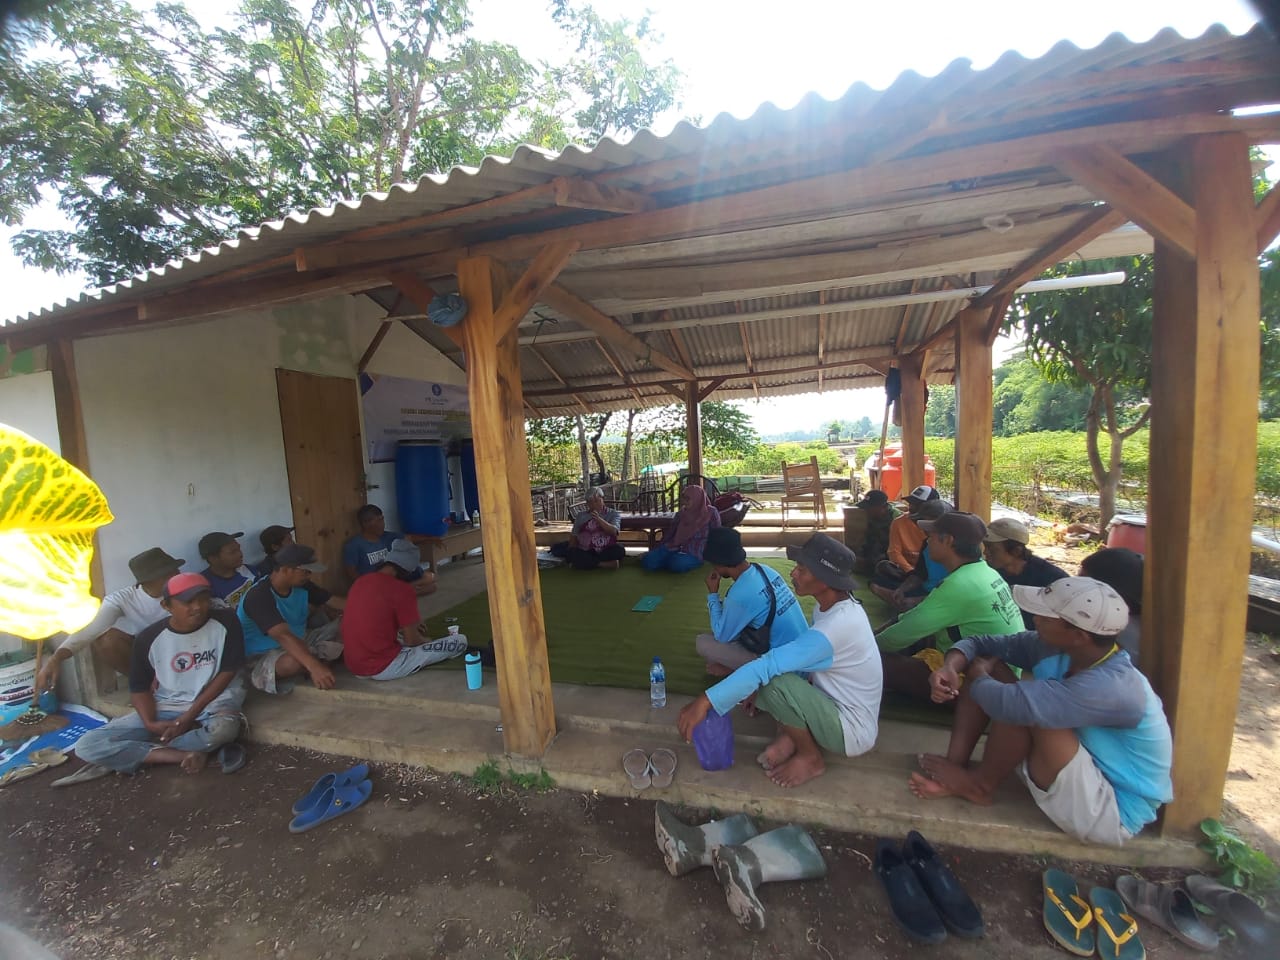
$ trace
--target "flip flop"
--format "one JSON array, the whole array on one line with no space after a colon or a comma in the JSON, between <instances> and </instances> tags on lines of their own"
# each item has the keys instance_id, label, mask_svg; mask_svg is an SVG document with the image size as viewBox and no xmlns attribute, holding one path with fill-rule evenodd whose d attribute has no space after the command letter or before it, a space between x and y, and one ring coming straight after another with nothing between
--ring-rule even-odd
<instances>
[{"instance_id":1,"label":"flip flop","mask_svg":"<svg viewBox=\"0 0 1280 960\"><path fill-rule=\"evenodd\" d=\"M1138 935L1139 929L1135 918L1125 911L1125 904L1116 891L1095 885L1090 891L1090 901L1094 918L1096 922L1097 951L1101 960L1145 960L1145 949Z\"/></svg>"},{"instance_id":2,"label":"flip flop","mask_svg":"<svg viewBox=\"0 0 1280 960\"><path fill-rule=\"evenodd\" d=\"M309 791L293 805L292 811L296 816L315 806L329 788L353 784L368 778L368 765L363 763L354 766L340 773L329 773L320 777Z\"/></svg>"},{"instance_id":3,"label":"flip flop","mask_svg":"<svg viewBox=\"0 0 1280 960\"><path fill-rule=\"evenodd\" d=\"M107 776L113 772L110 768L90 763L86 763L73 773L65 777L56 780L51 783L50 787L62 787L95 780Z\"/></svg>"},{"instance_id":4,"label":"flip flop","mask_svg":"<svg viewBox=\"0 0 1280 960\"><path fill-rule=\"evenodd\" d=\"M649 762L652 773L652 786L656 788L666 788L671 786L677 766L677 758L674 752L667 748L659 748L650 755Z\"/></svg>"},{"instance_id":5,"label":"flip flop","mask_svg":"<svg viewBox=\"0 0 1280 960\"><path fill-rule=\"evenodd\" d=\"M46 747L34 751L28 755L29 760L35 763L42 764L48 767L53 767L58 766L66 762L68 758L66 753L56 747Z\"/></svg>"},{"instance_id":6,"label":"flip flop","mask_svg":"<svg viewBox=\"0 0 1280 960\"><path fill-rule=\"evenodd\" d=\"M1276 934L1270 932L1266 917L1261 908L1252 899L1240 892L1202 875L1193 875L1186 878L1185 882L1191 897L1207 907L1247 943L1258 946L1267 946Z\"/></svg>"},{"instance_id":7,"label":"flip flop","mask_svg":"<svg viewBox=\"0 0 1280 960\"><path fill-rule=\"evenodd\" d=\"M1181 888L1153 883L1135 875L1125 875L1116 879L1116 891L1133 914L1144 918L1163 929L1182 942L1198 950L1211 951L1219 947L1219 935L1201 921L1188 893Z\"/></svg>"},{"instance_id":8,"label":"flip flop","mask_svg":"<svg viewBox=\"0 0 1280 960\"><path fill-rule=\"evenodd\" d=\"M622 759L623 767L633 789L638 790L646 789L652 784L650 760L645 751L639 748L633 748L625 753Z\"/></svg>"},{"instance_id":9,"label":"flip flop","mask_svg":"<svg viewBox=\"0 0 1280 960\"><path fill-rule=\"evenodd\" d=\"M1053 939L1068 952L1084 957L1092 957L1095 951L1096 935L1093 926L1093 913L1089 903L1079 897L1078 885L1074 878L1060 870L1046 869L1041 877L1044 894L1042 915L1045 928Z\"/></svg>"},{"instance_id":10,"label":"flip flop","mask_svg":"<svg viewBox=\"0 0 1280 960\"><path fill-rule=\"evenodd\" d=\"M351 811L363 804L370 796L373 787L369 780L365 779L352 783L347 783L327 788L314 806L295 816L288 826L291 833L304 832Z\"/></svg>"},{"instance_id":11,"label":"flip flop","mask_svg":"<svg viewBox=\"0 0 1280 960\"><path fill-rule=\"evenodd\" d=\"M244 746L235 742L224 745L218 749L215 755L216 760L220 765L222 774L230 774L236 772L244 766L247 760L246 752Z\"/></svg>"}]
</instances>

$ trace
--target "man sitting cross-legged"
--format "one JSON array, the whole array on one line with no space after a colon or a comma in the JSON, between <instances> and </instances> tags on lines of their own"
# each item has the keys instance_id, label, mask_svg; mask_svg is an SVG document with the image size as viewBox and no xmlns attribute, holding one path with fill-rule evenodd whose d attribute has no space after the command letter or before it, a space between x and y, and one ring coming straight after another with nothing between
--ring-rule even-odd
<instances>
[{"instance_id":1,"label":"man sitting cross-legged","mask_svg":"<svg viewBox=\"0 0 1280 960\"><path fill-rule=\"evenodd\" d=\"M238 619L231 610L211 608L211 586L202 574L186 573L171 577L164 589L162 603L169 616L141 631L135 640L130 675L131 698L135 711L83 735L74 747L77 755L89 765L58 784L86 781L113 772L134 773L144 765L178 764L189 774L204 769L209 754L236 738L240 725L240 709L246 692L237 674L244 662L243 637Z\"/></svg>"},{"instance_id":2,"label":"man sitting cross-legged","mask_svg":"<svg viewBox=\"0 0 1280 960\"><path fill-rule=\"evenodd\" d=\"M433 640L418 631L421 619L417 596L410 581L419 564L419 550L410 541L402 539L393 542L385 558L377 569L358 578L351 588L342 622L344 661L354 675L379 680L393 680L408 676L428 665L463 654L468 648L464 637L448 636Z\"/></svg>"},{"instance_id":3,"label":"man sitting cross-legged","mask_svg":"<svg viewBox=\"0 0 1280 960\"><path fill-rule=\"evenodd\" d=\"M275 567L269 575L257 581L243 596L238 611L245 638L245 649L251 665L250 680L254 687L268 693L288 692L292 688L293 678L307 673L316 687L323 690L333 688L336 682L333 672L323 661L333 661L342 656L339 619L308 631L309 597L304 587L314 572L324 572L327 566L318 562L313 548L293 543L275 553Z\"/></svg>"},{"instance_id":4,"label":"man sitting cross-legged","mask_svg":"<svg viewBox=\"0 0 1280 960\"><path fill-rule=\"evenodd\" d=\"M376 569L385 558L393 542L405 537L401 534L387 530L383 511L374 504L366 504L357 511L356 518L360 531L343 545L343 558L344 570L350 582L354 583L357 578ZM418 566L411 581L416 594L423 595L434 593L437 587L435 574Z\"/></svg>"},{"instance_id":5,"label":"man sitting cross-legged","mask_svg":"<svg viewBox=\"0 0 1280 960\"><path fill-rule=\"evenodd\" d=\"M798 596L813 596L817 601L812 627L794 640L744 664L685 707L678 716L678 728L686 741L712 708L721 716L754 692L756 707L772 716L778 724L777 738L756 758L772 781L786 788L799 785L825 772L825 762L820 748L852 757L872 749L877 738L882 679L879 658L867 616L858 602L852 600L854 555L846 546L823 534L814 534L802 548L787 547L787 556L797 563L790 576Z\"/></svg>"},{"instance_id":6,"label":"man sitting cross-legged","mask_svg":"<svg viewBox=\"0 0 1280 960\"><path fill-rule=\"evenodd\" d=\"M1064 831L1082 840L1119 846L1154 819L1160 805L1172 799L1170 730L1159 698L1114 639L1128 622L1128 608L1112 588L1094 579L1064 578L1045 588L1014 587L1017 603L1034 616L1037 630L1006 636L973 636L956 643L930 678L935 701L958 699L948 755L920 757L923 773L912 774L909 787L920 798L957 795L979 804L989 804L998 785L1016 769L1040 808ZM991 725L981 762L971 768L967 763L990 717ZM1006 664L1021 667L1032 676L1017 682Z\"/></svg>"}]
</instances>

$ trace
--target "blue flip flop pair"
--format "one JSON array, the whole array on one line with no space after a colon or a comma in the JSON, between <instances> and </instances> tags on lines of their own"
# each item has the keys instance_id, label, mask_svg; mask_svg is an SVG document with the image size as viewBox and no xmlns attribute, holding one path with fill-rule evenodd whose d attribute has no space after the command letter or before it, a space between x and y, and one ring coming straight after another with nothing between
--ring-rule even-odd
<instances>
[{"instance_id":1,"label":"blue flip flop pair","mask_svg":"<svg viewBox=\"0 0 1280 960\"><path fill-rule=\"evenodd\" d=\"M290 832L301 833L351 811L365 802L371 794L372 785L368 778L368 765L362 763L340 773L328 773L319 778L310 790L293 805L292 811L295 815L289 825Z\"/></svg>"}]
</instances>

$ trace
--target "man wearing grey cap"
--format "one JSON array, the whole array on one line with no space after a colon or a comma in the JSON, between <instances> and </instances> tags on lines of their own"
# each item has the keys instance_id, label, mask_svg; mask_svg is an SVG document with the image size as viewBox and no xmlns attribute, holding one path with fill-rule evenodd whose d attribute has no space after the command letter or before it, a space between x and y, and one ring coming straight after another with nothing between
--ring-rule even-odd
<instances>
[{"instance_id":1,"label":"man wearing grey cap","mask_svg":"<svg viewBox=\"0 0 1280 960\"><path fill-rule=\"evenodd\" d=\"M454 635L433 639L420 632L421 616L412 580L419 567L419 549L407 539L395 539L376 569L357 578L349 593L342 622L343 654L345 664L354 675L379 680L392 680L411 675L425 666L463 654L467 648L466 638Z\"/></svg>"},{"instance_id":2,"label":"man wearing grey cap","mask_svg":"<svg viewBox=\"0 0 1280 960\"><path fill-rule=\"evenodd\" d=\"M957 795L978 804L990 804L1000 783L1016 770L1039 806L1062 830L1084 841L1120 845L1155 819L1160 805L1171 800L1171 736L1161 701L1115 640L1130 618L1125 603L1110 586L1090 578L1070 577L1042 588L1014 587L1017 604L1034 616L1037 630L1004 636L971 636L953 646L929 680L935 702L956 701L956 713L947 756L923 755L922 772L911 775L910 788L920 799ZM982 762L970 768L968 760L990 720ZM1009 666L1024 670L1021 682L1016 681Z\"/></svg>"},{"instance_id":3,"label":"man wearing grey cap","mask_svg":"<svg viewBox=\"0 0 1280 960\"><path fill-rule=\"evenodd\" d=\"M158 547L151 547L131 558L128 563L135 585L107 594L91 622L68 637L45 662L36 680L36 691L51 690L56 683L61 665L91 643L107 664L117 672L126 675L130 672L134 637L144 628L168 615L160 602L166 582L179 572L186 560L174 558Z\"/></svg>"}]
</instances>

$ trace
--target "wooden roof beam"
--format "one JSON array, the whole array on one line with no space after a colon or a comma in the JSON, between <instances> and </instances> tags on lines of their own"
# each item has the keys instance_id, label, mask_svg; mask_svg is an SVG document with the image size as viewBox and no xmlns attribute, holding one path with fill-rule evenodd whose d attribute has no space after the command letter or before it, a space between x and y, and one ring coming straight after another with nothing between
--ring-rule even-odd
<instances>
[{"instance_id":1,"label":"wooden roof beam","mask_svg":"<svg viewBox=\"0 0 1280 960\"><path fill-rule=\"evenodd\" d=\"M724 384L729 378L727 375L714 379L702 386L699 390L697 396L698 403L704 402L707 398Z\"/></svg>"},{"instance_id":2,"label":"wooden roof beam","mask_svg":"<svg viewBox=\"0 0 1280 960\"><path fill-rule=\"evenodd\" d=\"M443 229L424 234L388 239L364 239L346 240L307 247L299 247L294 250L295 269L299 272L338 269L354 265L403 260L410 257L424 256L465 247L463 235L455 229Z\"/></svg>"},{"instance_id":3,"label":"wooden roof beam","mask_svg":"<svg viewBox=\"0 0 1280 960\"><path fill-rule=\"evenodd\" d=\"M1057 167L1153 235L1176 247L1189 258L1195 258L1196 212L1187 202L1124 156L1121 152L1105 144L1097 143L1087 147L1063 149L1054 162Z\"/></svg>"},{"instance_id":4,"label":"wooden roof beam","mask_svg":"<svg viewBox=\"0 0 1280 960\"><path fill-rule=\"evenodd\" d=\"M585 414L590 414L592 410L578 393L574 392L572 388L538 347L530 346L529 349L550 373L554 379L558 382L568 391L570 396L577 402Z\"/></svg>"},{"instance_id":5,"label":"wooden roof beam","mask_svg":"<svg viewBox=\"0 0 1280 960\"><path fill-rule=\"evenodd\" d=\"M643 403L642 399L631 378L623 369L619 361L607 344L597 338L591 341L615 371L621 381L629 387L633 397L639 405Z\"/></svg>"},{"instance_id":6,"label":"wooden roof beam","mask_svg":"<svg viewBox=\"0 0 1280 960\"><path fill-rule=\"evenodd\" d=\"M752 386L758 400L759 398L759 388L758 379L754 375L754 361L747 331L745 323L739 323L738 326L743 347L746 369L748 372L753 374L752 379Z\"/></svg>"},{"instance_id":7,"label":"wooden roof beam","mask_svg":"<svg viewBox=\"0 0 1280 960\"><path fill-rule=\"evenodd\" d=\"M391 319L384 319L357 363L357 369L358 373L364 373L376 352L394 324Z\"/></svg>"},{"instance_id":8,"label":"wooden roof beam","mask_svg":"<svg viewBox=\"0 0 1280 960\"><path fill-rule=\"evenodd\" d=\"M425 316L428 312L430 302L436 297L436 291L428 284L415 274L403 271L394 271L386 275L386 280L394 286L398 292L411 301ZM459 347L463 346L462 332L456 327L441 327L440 330Z\"/></svg>"},{"instance_id":9,"label":"wooden roof beam","mask_svg":"<svg viewBox=\"0 0 1280 960\"><path fill-rule=\"evenodd\" d=\"M1009 271L989 290L974 300L974 305L989 305L1068 257L1072 253L1097 238L1123 225L1127 219L1125 214L1104 204L1090 211L1060 234Z\"/></svg>"},{"instance_id":10,"label":"wooden roof beam","mask_svg":"<svg viewBox=\"0 0 1280 960\"><path fill-rule=\"evenodd\" d=\"M634 214L654 209L656 205L653 198L639 191L612 186L581 177L558 177L553 182L555 202L561 207L596 210L624 214Z\"/></svg>"},{"instance_id":11,"label":"wooden roof beam","mask_svg":"<svg viewBox=\"0 0 1280 960\"><path fill-rule=\"evenodd\" d=\"M1274 184L1266 195L1258 202L1254 217L1257 228L1257 246L1259 255L1267 249L1280 233L1280 183Z\"/></svg>"},{"instance_id":12,"label":"wooden roof beam","mask_svg":"<svg viewBox=\"0 0 1280 960\"><path fill-rule=\"evenodd\" d=\"M494 330L500 340L520 322L564 268L578 248L576 241L559 241L548 245L542 249L517 280L513 282L495 312Z\"/></svg>"},{"instance_id":13,"label":"wooden roof beam","mask_svg":"<svg viewBox=\"0 0 1280 960\"><path fill-rule=\"evenodd\" d=\"M988 308L990 313L984 333L987 345L992 347L997 338L1015 294L1011 291L991 302Z\"/></svg>"},{"instance_id":14,"label":"wooden roof beam","mask_svg":"<svg viewBox=\"0 0 1280 960\"><path fill-rule=\"evenodd\" d=\"M592 331L602 338L631 353L639 359L662 368L684 380L696 379L693 371L652 348L642 340L629 332L612 318L559 284L551 283L540 295L540 301Z\"/></svg>"}]
</instances>

